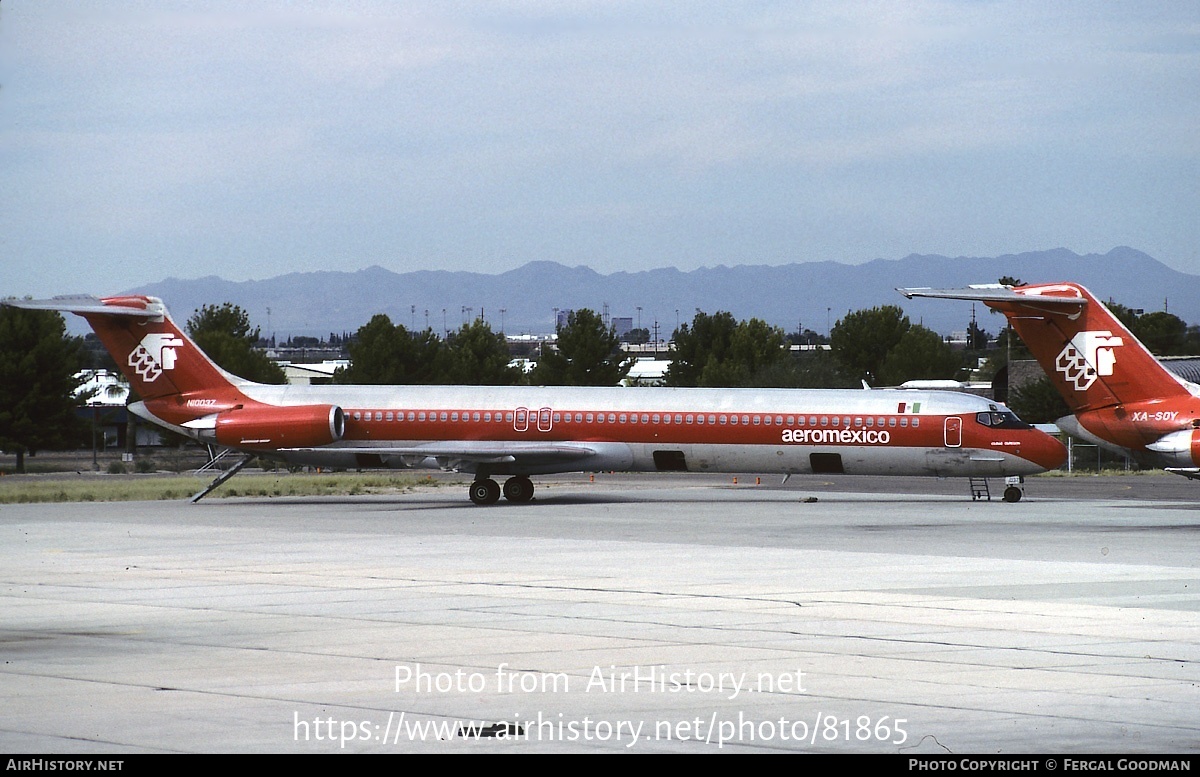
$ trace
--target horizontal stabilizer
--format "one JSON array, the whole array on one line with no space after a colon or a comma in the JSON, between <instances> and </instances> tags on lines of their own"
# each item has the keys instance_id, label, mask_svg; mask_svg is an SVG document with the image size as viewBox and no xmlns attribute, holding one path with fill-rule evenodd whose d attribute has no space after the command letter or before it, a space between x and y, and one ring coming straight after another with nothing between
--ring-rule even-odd
<instances>
[{"instance_id":1,"label":"horizontal stabilizer","mask_svg":"<svg viewBox=\"0 0 1200 777\"><path fill-rule=\"evenodd\" d=\"M2 304L24 309L49 310L74 313L81 315L113 315L146 318L159 318L164 314L160 302L141 297L123 297L104 300L88 295L62 296L44 300L8 299L3 300Z\"/></svg>"},{"instance_id":2,"label":"horizontal stabilizer","mask_svg":"<svg viewBox=\"0 0 1200 777\"><path fill-rule=\"evenodd\" d=\"M974 285L963 288L953 289L913 288L897 288L896 290L908 299L916 297L955 299L989 302L1006 302L1027 303L1034 301L1040 304L1047 304L1080 307L1087 304L1087 299L1079 296L1058 296L1050 294L1018 292L1007 286L991 284L987 285ZM1038 287L1037 291L1050 291L1056 287Z\"/></svg>"}]
</instances>

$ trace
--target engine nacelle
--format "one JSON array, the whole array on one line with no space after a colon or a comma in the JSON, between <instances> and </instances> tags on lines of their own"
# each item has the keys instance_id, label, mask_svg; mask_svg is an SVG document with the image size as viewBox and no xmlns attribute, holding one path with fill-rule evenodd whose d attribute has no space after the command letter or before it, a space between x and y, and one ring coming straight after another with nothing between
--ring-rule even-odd
<instances>
[{"instance_id":1,"label":"engine nacelle","mask_svg":"<svg viewBox=\"0 0 1200 777\"><path fill-rule=\"evenodd\" d=\"M1159 456L1167 467L1189 467L1200 466L1200 433L1200 429L1189 429L1168 433L1153 443L1146 446L1148 450L1152 451Z\"/></svg>"},{"instance_id":2,"label":"engine nacelle","mask_svg":"<svg viewBox=\"0 0 1200 777\"><path fill-rule=\"evenodd\" d=\"M321 446L340 440L345 432L345 416L341 407L330 405L311 405L286 407L266 406L248 407L219 413L215 420L215 439L219 445L236 448L288 448Z\"/></svg>"}]
</instances>

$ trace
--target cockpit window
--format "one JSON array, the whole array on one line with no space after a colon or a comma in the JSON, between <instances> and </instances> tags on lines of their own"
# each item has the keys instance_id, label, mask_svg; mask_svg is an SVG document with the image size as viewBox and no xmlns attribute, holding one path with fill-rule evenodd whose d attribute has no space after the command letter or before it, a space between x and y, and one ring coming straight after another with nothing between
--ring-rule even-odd
<instances>
[{"instance_id":1,"label":"cockpit window","mask_svg":"<svg viewBox=\"0 0 1200 777\"><path fill-rule=\"evenodd\" d=\"M976 421L983 426L1002 429L1028 429L1032 426L1022 421L1012 411L994 411L990 412L981 412L976 415Z\"/></svg>"}]
</instances>

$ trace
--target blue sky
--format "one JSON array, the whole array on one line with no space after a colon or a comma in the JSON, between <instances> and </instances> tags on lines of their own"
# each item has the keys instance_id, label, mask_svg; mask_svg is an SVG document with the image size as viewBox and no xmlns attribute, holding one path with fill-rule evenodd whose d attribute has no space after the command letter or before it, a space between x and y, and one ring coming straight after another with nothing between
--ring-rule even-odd
<instances>
[{"instance_id":1,"label":"blue sky","mask_svg":"<svg viewBox=\"0 0 1200 777\"><path fill-rule=\"evenodd\" d=\"M323 269L454 269L500 272L537 259L588 265L599 271L833 260L850 263L922 253L986 256L1063 246L1084 254L1130 244L1183 271L1200 273L1200 4L1189 2L654 3L650 2L117 2L5 0L0 18L0 295L114 292L170 276L248 279Z\"/></svg>"}]
</instances>

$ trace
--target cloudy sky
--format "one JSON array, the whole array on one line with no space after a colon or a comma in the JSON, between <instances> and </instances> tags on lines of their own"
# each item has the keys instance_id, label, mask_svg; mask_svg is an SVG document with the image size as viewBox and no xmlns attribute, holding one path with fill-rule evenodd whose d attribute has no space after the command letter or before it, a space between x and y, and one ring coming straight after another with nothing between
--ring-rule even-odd
<instances>
[{"instance_id":1,"label":"cloudy sky","mask_svg":"<svg viewBox=\"0 0 1200 777\"><path fill-rule=\"evenodd\" d=\"M602 272L660 267L832 260L853 263L917 253L984 256L1063 246L1082 253L1132 245L1179 269L1200 274L1200 3L1183 2L585 2L116 2L3 0L0 20L0 295L113 292L167 277L263 278L287 272L383 266L398 271L445 268L500 272L536 259L588 265Z\"/></svg>"}]
</instances>

